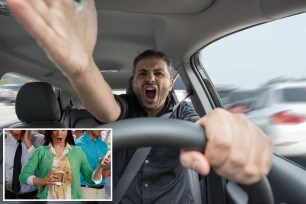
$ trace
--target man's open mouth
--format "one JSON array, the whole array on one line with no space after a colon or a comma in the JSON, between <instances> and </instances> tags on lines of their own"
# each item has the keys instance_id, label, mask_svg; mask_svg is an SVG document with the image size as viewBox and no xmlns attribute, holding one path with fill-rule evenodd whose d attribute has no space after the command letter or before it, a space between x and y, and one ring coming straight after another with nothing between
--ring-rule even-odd
<instances>
[{"instance_id":1,"label":"man's open mouth","mask_svg":"<svg viewBox=\"0 0 306 204\"><path fill-rule=\"evenodd\" d=\"M145 94L147 99L154 99L156 95L157 91L157 88L154 86L146 86L145 89Z\"/></svg>"},{"instance_id":2,"label":"man's open mouth","mask_svg":"<svg viewBox=\"0 0 306 204\"><path fill-rule=\"evenodd\" d=\"M155 98L156 94L156 90L146 90L145 93L146 93L146 97L150 99L151 98Z\"/></svg>"}]
</instances>

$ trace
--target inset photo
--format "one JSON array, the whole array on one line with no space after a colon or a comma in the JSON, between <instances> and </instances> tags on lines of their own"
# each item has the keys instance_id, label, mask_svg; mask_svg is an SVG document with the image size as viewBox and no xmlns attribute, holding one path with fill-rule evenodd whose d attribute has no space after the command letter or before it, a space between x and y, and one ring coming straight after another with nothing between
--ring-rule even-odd
<instances>
[{"instance_id":1,"label":"inset photo","mask_svg":"<svg viewBox=\"0 0 306 204\"><path fill-rule=\"evenodd\" d=\"M35 201L44 200L53 201L57 200L66 201L76 200L87 201L112 201L112 133L112 129L4 129L2 133L3 135L3 153L4 157L3 174L3 201L9 201L13 200L20 201L22 200L27 201L31 200Z\"/></svg>"}]
</instances>

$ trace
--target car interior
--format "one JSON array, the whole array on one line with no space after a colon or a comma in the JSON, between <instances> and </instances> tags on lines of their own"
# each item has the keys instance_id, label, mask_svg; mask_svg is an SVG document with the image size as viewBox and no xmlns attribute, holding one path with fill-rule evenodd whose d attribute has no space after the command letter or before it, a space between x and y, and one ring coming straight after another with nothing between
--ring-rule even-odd
<instances>
[{"instance_id":1,"label":"car interior","mask_svg":"<svg viewBox=\"0 0 306 204\"><path fill-rule=\"evenodd\" d=\"M223 37L251 27L301 13L306 12L306 0L238 0L234 1L222 0L158 0L154 1L122 0L113 1L103 0L95 0L98 16L98 38L94 53L94 59L104 77L112 89L114 93L131 93L131 80L133 65L133 60L138 54L147 49L163 50L171 58L175 71L172 75L177 81L182 81L188 94L188 99L201 117L216 107L223 107L216 89L205 70L199 61L199 51L203 48ZM62 73L48 58L32 37L21 27L10 12L4 0L0 0L0 78L8 73L17 74L31 80L20 88L16 98L15 107L18 120L11 120L1 123L1 129L6 128L84 128L111 127L122 132L114 133L113 148L118 148L121 144L121 135L141 125L133 121L120 121L119 125L113 124L107 124L100 126L91 113L86 110L79 101L69 82ZM227 203L304 203L306 199L306 169L280 156L274 155L272 169L263 184L250 188L228 181L212 171L208 176L204 177L191 172L189 185L197 196L196 204ZM175 135L179 134L178 125L165 123L165 127L157 121L154 127L148 126L152 121L148 120L142 124L146 127L162 131L170 128L174 131L168 134ZM151 141L145 141L142 145L150 145L146 142L157 142L153 145L163 145L152 136ZM172 100L178 101L178 95L173 90L171 94ZM87 203L84 201L74 201L74 203ZM139 131L132 134L147 134ZM195 131L191 126L187 131ZM1 167L3 167L3 158L1 158ZM184 143L177 146L191 145ZM155 135L161 132L152 131ZM257 197L265 197L262 201ZM4 182L1 176L1 184ZM168 145L173 142L169 140Z\"/></svg>"}]
</instances>

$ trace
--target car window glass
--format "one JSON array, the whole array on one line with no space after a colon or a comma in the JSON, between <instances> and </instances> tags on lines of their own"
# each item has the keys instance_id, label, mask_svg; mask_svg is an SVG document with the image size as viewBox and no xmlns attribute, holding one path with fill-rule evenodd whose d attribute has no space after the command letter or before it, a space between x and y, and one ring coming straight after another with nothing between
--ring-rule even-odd
<instances>
[{"instance_id":1,"label":"car window glass","mask_svg":"<svg viewBox=\"0 0 306 204\"><path fill-rule=\"evenodd\" d=\"M306 75L306 62L305 58L306 48L306 13L293 16L256 26L233 34L216 41L201 50L200 55L200 62L210 77L220 96L224 107L230 111L233 110L243 113L254 123L264 131L272 140L274 153L288 158L306 167ZM248 103L243 103L239 97L234 97L237 92L242 93L246 91L254 94L245 97L252 101ZM219 88L221 83L225 87L235 87L226 93L227 100L224 100L224 92ZM237 107L246 107L242 108L237 109Z\"/></svg>"},{"instance_id":2,"label":"car window glass","mask_svg":"<svg viewBox=\"0 0 306 204\"><path fill-rule=\"evenodd\" d=\"M14 74L10 73L4 74L0 81L0 123L3 122L7 122L11 120L17 119L17 117L15 111L15 103L16 97L20 87L24 84L33 80Z\"/></svg>"},{"instance_id":3,"label":"car window glass","mask_svg":"<svg viewBox=\"0 0 306 204\"><path fill-rule=\"evenodd\" d=\"M177 96L179 102L183 100L187 95L186 87L185 86L180 76L178 74L175 80L173 88L176 95L176 98Z\"/></svg>"},{"instance_id":4,"label":"car window glass","mask_svg":"<svg viewBox=\"0 0 306 204\"><path fill-rule=\"evenodd\" d=\"M180 76L181 75L177 75L175 79L174 85L173 88L175 94L178 100L178 102L185 101L193 108L194 108L193 104L189 96L189 94L184 83L183 82Z\"/></svg>"}]
</instances>

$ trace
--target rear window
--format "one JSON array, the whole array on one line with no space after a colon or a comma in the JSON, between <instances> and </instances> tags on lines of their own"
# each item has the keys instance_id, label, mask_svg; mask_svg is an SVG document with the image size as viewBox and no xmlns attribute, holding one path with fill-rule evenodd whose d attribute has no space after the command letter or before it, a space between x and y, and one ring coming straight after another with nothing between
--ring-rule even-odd
<instances>
[{"instance_id":1,"label":"rear window","mask_svg":"<svg viewBox=\"0 0 306 204\"><path fill-rule=\"evenodd\" d=\"M304 88L287 88L283 90L283 101L288 102L306 102L306 88L302 87Z\"/></svg>"}]
</instances>

